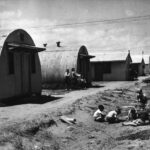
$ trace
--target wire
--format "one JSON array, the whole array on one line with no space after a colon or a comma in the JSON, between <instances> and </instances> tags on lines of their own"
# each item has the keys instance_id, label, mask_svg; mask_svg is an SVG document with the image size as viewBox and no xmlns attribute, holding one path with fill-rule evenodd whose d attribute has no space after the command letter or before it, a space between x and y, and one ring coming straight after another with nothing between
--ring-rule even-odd
<instances>
[{"instance_id":1,"label":"wire","mask_svg":"<svg viewBox=\"0 0 150 150\"><path fill-rule=\"evenodd\" d=\"M73 26L77 26L88 25L86 24L91 25L93 25L103 23L110 23L108 24L117 23L128 22L137 21L146 20L150 20L150 15L147 15L143 16L129 17L125 18L111 19L106 20L108 19L102 20L90 20L92 21L88 20L90 21L80 22L72 23L58 24L51 26L47 25L42 27L51 27L51 29L57 28L60 27ZM31 27L34 28L42 28L40 27Z\"/></svg>"},{"instance_id":2,"label":"wire","mask_svg":"<svg viewBox=\"0 0 150 150\"><path fill-rule=\"evenodd\" d=\"M92 48L94 51L100 51L98 50L105 51L110 51L114 50L112 51L121 50L129 50L133 51L139 49L141 49L142 52L142 48L146 47L150 48L150 45L146 45L146 46L132 47L128 48L116 48L110 49L106 49L98 48L100 49L94 48L96 49Z\"/></svg>"},{"instance_id":3,"label":"wire","mask_svg":"<svg viewBox=\"0 0 150 150\"><path fill-rule=\"evenodd\" d=\"M83 22L79 23L81 22L75 23L66 24L54 25L57 27L61 26L65 26L80 25L88 24L103 23L116 23L123 22L136 21L140 19L143 20L150 19L150 15L146 15L148 16L139 16L135 17L121 18L117 19L105 20L99 20L89 21Z\"/></svg>"}]
</instances>

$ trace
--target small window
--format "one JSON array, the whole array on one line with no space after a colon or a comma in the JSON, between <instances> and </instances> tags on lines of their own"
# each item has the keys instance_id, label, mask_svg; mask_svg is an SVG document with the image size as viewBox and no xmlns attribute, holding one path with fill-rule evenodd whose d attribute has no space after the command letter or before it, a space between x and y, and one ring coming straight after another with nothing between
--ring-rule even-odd
<instances>
[{"instance_id":1,"label":"small window","mask_svg":"<svg viewBox=\"0 0 150 150\"><path fill-rule=\"evenodd\" d=\"M33 52L31 55L31 72L34 73L36 72L36 67L35 58L35 54Z\"/></svg>"},{"instance_id":2,"label":"small window","mask_svg":"<svg viewBox=\"0 0 150 150\"><path fill-rule=\"evenodd\" d=\"M12 52L8 52L8 62L9 74L14 74L14 53Z\"/></svg>"},{"instance_id":3,"label":"small window","mask_svg":"<svg viewBox=\"0 0 150 150\"><path fill-rule=\"evenodd\" d=\"M145 69L145 65L141 66L144 68L142 69Z\"/></svg>"},{"instance_id":4,"label":"small window","mask_svg":"<svg viewBox=\"0 0 150 150\"><path fill-rule=\"evenodd\" d=\"M111 63L109 62L107 62L103 64L103 69L104 73L111 73Z\"/></svg>"},{"instance_id":5,"label":"small window","mask_svg":"<svg viewBox=\"0 0 150 150\"><path fill-rule=\"evenodd\" d=\"M24 41L24 34L22 33L20 33L20 40L23 41Z\"/></svg>"}]
</instances>

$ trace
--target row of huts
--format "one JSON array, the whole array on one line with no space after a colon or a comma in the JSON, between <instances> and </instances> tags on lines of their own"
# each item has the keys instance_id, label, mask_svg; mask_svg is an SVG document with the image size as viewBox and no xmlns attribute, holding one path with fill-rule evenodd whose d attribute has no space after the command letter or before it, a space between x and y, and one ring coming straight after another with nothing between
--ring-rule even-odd
<instances>
[{"instance_id":1,"label":"row of huts","mask_svg":"<svg viewBox=\"0 0 150 150\"><path fill-rule=\"evenodd\" d=\"M64 84L64 74L66 69L70 69L75 68L76 72L82 75L86 80L89 86L92 81L101 81L108 80L106 81L119 80L130 80L130 76L131 64L135 71L138 67L138 74L143 75L146 71L146 61L142 60L141 66L134 65L134 59L130 56L130 52L126 53L113 53L109 54L91 53L90 55L85 45L77 48L62 47L57 45L55 48L51 49L49 46L45 47L37 47L34 42L30 35L26 31L19 29L12 32L6 37L0 40L0 53L1 51L0 60L0 99L10 98L11 97L35 94L40 95L43 84L44 87L53 87L60 84ZM147 72L149 72L149 66L148 64ZM145 68L145 72L141 70Z\"/></svg>"},{"instance_id":2,"label":"row of huts","mask_svg":"<svg viewBox=\"0 0 150 150\"><path fill-rule=\"evenodd\" d=\"M128 53L122 53L124 52L118 53L119 52L107 53L92 53L92 55L95 55L95 58L91 59L91 66L92 80L97 81L120 81L133 80L134 77L146 75L150 73L149 56L147 55L131 55L129 50Z\"/></svg>"},{"instance_id":3,"label":"row of huts","mask_svg":"<svg viewBox=\"0 0 150 150\"><path fill-rule=\"evenodd\" d=\"M0 99L4 99L17 96L22 96L26 95L37 94L37 95L41 93L42 85L46 86L53 87L64 82L64 74L67 68L70 69L75 68L76 72L82 75L86 80L89 85L92 81L91 77L90 60L93 56L89 55L86 47L82 46L79 48L71 49L73 48L63 48L57 45L55 49L49 49L49 47L37 47L34 42L30 35L26 31L19 29L12 32L7 36L3 36L3 39L0 39L0 53L1 51L0 60Z\"/></svg>"}]
</instances>

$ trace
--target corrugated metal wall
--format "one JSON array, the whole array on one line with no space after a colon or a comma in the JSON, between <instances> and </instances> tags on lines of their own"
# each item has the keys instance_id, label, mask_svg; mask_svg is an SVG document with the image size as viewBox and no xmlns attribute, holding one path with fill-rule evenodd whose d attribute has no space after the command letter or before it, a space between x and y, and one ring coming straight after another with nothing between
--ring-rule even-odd
<instances>
[{"instance_id":1,"label":"corrugated metal wall","mask_svg":"<svg viewBox=\"0 0 150 150\"><path fill-rule=\"evenodd\" d=\"M77 58L78 52L76 51L68 51L62 50L64 51L55 51L57 52L52 51L42 52L39 54L41 63L42 77L42 83L45 84L51 84L62 83L64 79L64 75L66 70L67 69L71 70L71 68L76 68L77 66Z\"/></svg>"},{"instance_id":2,"label":"corrugated metal wall","mask_svg":"<svg viewBox=\"0 0 150 150\"><path fill-rule=\"evenodd\" d=\"M76 69L77 73L83 73L83 74L87 79L89 84L89 82L91 82L90 62L89 59L86 59L80 58L80 54L83 54L88 56L88 54L87 50L85 46L82 46L76 50L66 49L68 50L60 48L60 50L58 50L59 48L55 50L48 48L47 47L47 51L39 53L41 65L42 73L42 81L43 87L56 87L57 85L61 85L64 81L64 76L66 69L69 69L71 73L71 69L74 68ZM87 68L89 69L86 69Z\"/></svg>"}]
</instances>

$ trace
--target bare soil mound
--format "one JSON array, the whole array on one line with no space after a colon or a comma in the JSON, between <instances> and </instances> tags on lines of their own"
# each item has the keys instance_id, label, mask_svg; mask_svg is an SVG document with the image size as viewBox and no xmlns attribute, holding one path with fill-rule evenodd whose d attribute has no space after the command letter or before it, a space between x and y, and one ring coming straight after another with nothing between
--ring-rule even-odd
<instances>
[{"instance_id":1,"label":"bare soil mound","mask_svg":"<svg viewBox=\"0 0 150 150\"><path fill-rule=\"evenodd\" d=\"M95 94L77 99L75 102L71 103L65 107L60 108L56 111L51 112L43 114L38 117L31 120L6 126L1 127L0 138L0 149L21 150L50 150L48 149L55 150L111 150L125 150L129 149L135 150L139 149L146 150L150 149L150 139L149 141L150 133L150 125L134 127L130 126L122 126L122 122L113 124L109 124L106 122L101 123L93 121L93 114L99 104L103 104L106 112L115 109L116 105L122 108L122 114L119 116L122 118L126 118L127 113L128 109L136 104L136 90L135 86L132 86L124 88L120 89L108 90L102 91ZM61 115L76 119L76 122L71 124L63 122L60 119ZM149 87L145 85L144 89L149 96Z\"/></svg>"}]
</instances>

